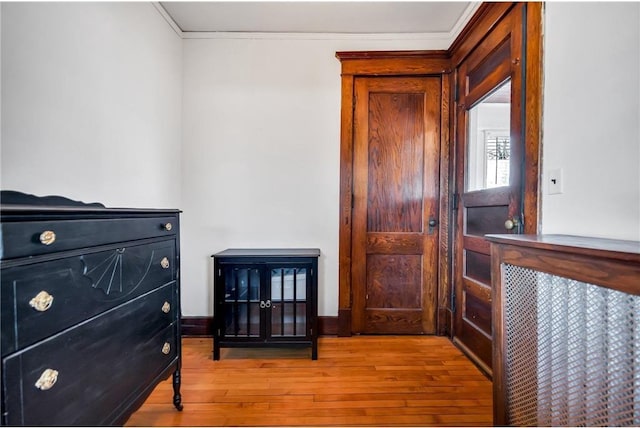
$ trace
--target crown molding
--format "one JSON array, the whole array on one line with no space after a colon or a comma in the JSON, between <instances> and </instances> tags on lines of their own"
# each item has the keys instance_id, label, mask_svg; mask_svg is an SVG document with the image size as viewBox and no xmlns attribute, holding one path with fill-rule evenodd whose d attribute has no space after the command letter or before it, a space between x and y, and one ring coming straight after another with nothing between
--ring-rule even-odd
<instances>
[{"instance_id":1,"label":"crown molding","mask_svg":"<svg viewBox=\"0 0 640 428\"><path fill-rule=\"evenodd\" d=\"M184 39L184 33L173 19L159 2L150 2L172 29L180 38Z\"/></svg>"},{"instance_id":2,"label":"crown molding","mask_svg":"<svg viewBox=\"0 0 640 428\"><path fill-rule=\"evenodd\" d=\"M182 32L182 39L247 39L270 40L367 40L386 41L411 40L440 41L443 49L447 47L450 40L450 33L298 33L284 32L280 33L272 32Z\"/></svg>"},{"instance_id":3,"label":"crown molding","mask_svg":"<svg viewBox=\"0 0 640 428\"><path fill-rule=\"evenodd\" d=\"M422 40L433 42L438 41L441 49L448 49L453 43L482 3L473 1L465 10L452 29L448 32L420 33L320 33L262 32L195 32L183 31L159 2L152 2L152 4L175 33L182 39L215 39L230 40L234 39L245 40L339 40L373 40L377 41Z\"/></svg>"},{"instance_id":4,"label":"crown molding","mask_svg":"<svg viewBox=\"0 0 640 428\"><path fill-rule=\"evenodd\" d=\"M447 49L451 47L458 36L469 22L474 15L483 3L481 2L471 2L462 14L456 23L452 28L449 33L449 42L447 46Z\"/></svg>"}]
</instances>

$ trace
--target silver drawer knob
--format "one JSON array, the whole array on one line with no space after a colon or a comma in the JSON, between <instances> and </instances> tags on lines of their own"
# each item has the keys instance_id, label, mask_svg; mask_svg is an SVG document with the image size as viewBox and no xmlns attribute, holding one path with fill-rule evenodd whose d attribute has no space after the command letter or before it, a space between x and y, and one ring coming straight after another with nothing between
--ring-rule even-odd
<instances>
[{"instance_id":1,"label":"silver drawer knob","mask_svg":"<svg viewBox=\"0 0 640 428\"><path fill-rule=\"evenodd\" d=\"M163 346L161 352L166 355L167 355L170 353L171 347L170 343L166 342L165 342Z\"/></svg>"},{"instance_id":2,"label":"silver drawer knob","mask_svg":"<svg viewBox=\"0 0 640 428\"><path fill-rule=\"evenodd\" d=\"M163 257L160 263L162 268L165 269L169 268L170 264L169 259L167 257Z\"/></svg>"},{"instance_id":3,"label":"silver drawer knob","mask_svg":"<svg viewBox=\"0 0 640 428\"><path fill-rule=\"evenodd\" d=\"M171 307L170 303L165 301L161 309L163 313L169 313L171 308Z\"/></svg>"},{"instance_id":4,"label":"silver drawer knob","mask_svg":"<svg viewBox=\"0 0 640 428\"><path fill-rule=\"evenodd\" d=\"M46 369L41 375L37 382L35 383L35 387L43 391L51 389L53 387L57 380L59 372L55 370L51 369Z\"/></svg>"},{"instance_id":5,"label":"silver drawer knob","mask_svg":"<svg viewBox=\"0 0 640 428\"><path fill-rule=\"evenodd\" d=\"M37 311L42 312L47 311L51 307L54 297L45 291L40 291L36 296L29 301L29 305Z\"/></svg>"},{"instance_id":6,"label":"silver drawer knob","mask_svg":"<svg viewBox=\"0 0 640 428\"><path fill-rule=\"evenodd\" d=\"M54 243L56 239L56 234L52 231L47 230L47 231L42 232L39 237L40 242L44 245L50 245Z\"/></svg>"},{"instance_id":7,"label":"silver drawer knob","mask_svg":"<svg viewBox=\"0 0 640 428\"><path fill-rule=\"evenodd\" d=\"M172 229L172 224L169 222L165 224L164 223L163 228L167 231L171 231Z\"/></svg>"}]
</instances>

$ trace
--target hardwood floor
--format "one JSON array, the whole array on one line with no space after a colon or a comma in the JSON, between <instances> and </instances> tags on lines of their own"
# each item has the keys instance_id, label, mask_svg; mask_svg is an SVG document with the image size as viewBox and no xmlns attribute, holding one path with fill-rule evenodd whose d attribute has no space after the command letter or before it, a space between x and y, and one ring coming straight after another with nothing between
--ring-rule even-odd
<instances>
[{"instance_id":1,"label":"hardwood floor","mask_svg":"<svg viewBox=\"0 0 640 428\"><path fill-rule=\"evenodd\" d=\"M210 338L183 338L182 394L184 409L181 413L173 408L171 378L159 385L142 407L129 420L125 426L402 426L492 426L492 384L447 338L431 336L355 336L350 338L323 337L319 339L318 361L311 361L309 349L290 350L276 349L222 349L220 361L212 361L212 344Z\"/></svg>"}]
</instances>

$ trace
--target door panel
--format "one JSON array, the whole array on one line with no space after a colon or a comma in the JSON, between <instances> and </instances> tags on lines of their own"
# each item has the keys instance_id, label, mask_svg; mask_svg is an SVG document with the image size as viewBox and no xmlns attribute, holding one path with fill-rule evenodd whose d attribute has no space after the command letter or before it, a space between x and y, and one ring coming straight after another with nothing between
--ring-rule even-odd
<instances>
[{"instance_id":1,"label":"door panel","mask_svg":"<svg viewBox=\"0 0 640 428\"><path fill-rule=\"evenodd\" d=\"M366 78L355 78L354 186L352 268L353 308L352 329L354 333L417 334L434 334L436 327L437 263L438 228L428 222L438 218L439 192L439 167L441 88L441 77L402 77Z\"/></svg>"},{"instance_id":2,"label":"door panel","mask_svg":"<svg viewBox=\"0 0 640 428\"><path fill-rule=\"evenodd\" d=\"M456 168L457 173L456 182L459 206L456 221L454 268L455 294L455 318L454 339L486 372L491 373L492 357L491 284L489 245L483 235L501 233L519 233L522 226L522 179L523 131L521 95L524 89L522 85L522 6L517 6L504 18L460 65L457 71L458 91L458 106ZM505 220L516 220L516 226L510 230L505 229Z\"/></svg>"}]
</instances>

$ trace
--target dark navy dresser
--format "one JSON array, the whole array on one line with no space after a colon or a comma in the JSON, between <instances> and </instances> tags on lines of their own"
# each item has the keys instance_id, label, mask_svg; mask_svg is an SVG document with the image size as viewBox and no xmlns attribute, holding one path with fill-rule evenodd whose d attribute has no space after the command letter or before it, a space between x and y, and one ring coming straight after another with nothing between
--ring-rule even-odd
<instances>
[{"instance_id":1,"label":"dark navy dresser","mask_svg":"<svg viewBox=\"0 0 640 428\"><path fill-rule=\"evenodd\" d=\"M173 374L173 403L177 409L182 410L180 391L180 357L179 210L110 209L98 204L85 204L58 197L37 197L16 192L1 192L0 257L1 279L0 302L2 405L2 425L85 425L121 425L142 403L158 383Z\"/></svg>"}]
</instances>

